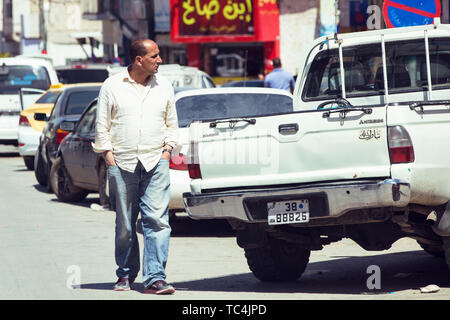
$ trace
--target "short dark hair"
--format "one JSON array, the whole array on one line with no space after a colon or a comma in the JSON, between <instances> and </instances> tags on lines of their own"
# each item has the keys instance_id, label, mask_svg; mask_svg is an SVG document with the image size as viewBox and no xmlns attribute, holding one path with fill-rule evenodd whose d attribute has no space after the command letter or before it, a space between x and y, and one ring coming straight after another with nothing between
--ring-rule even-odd
<instances>
[{"instance_id":1,"label":"short dark hair","mask_svg":"<svg viewBox=\"0 0 450 320\"><path fill-rule=\"evenodd\" d=\"M272 64L274 68L278 68L281 67L281 62L280 58L277 57L272 60Z\"/></svg>"},{"instance_id":2,"label":"short dark hair","mask_svg":"<svg viewBox=\"0 0 450 320\"><path fill-rule=\"evenodd\" d=\"M144 43L146 39L140 39L133 41L130 47L129 53L131 62L134 63L137 56L145 56L145 55L147 52L147 50L144 44Z\"/></svg>"}]
</instances>

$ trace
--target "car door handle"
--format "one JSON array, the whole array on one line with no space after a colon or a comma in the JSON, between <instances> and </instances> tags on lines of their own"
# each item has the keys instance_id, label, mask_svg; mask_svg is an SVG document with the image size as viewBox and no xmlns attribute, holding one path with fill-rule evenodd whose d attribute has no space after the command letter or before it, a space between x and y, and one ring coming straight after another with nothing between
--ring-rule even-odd
<instances>
[{"instance_id":1,"label":"car door handle","mask_svg":"<svg viewBox=\"0 0 450 320\"><path fill-rule=\"evenodd\" d=\"M296 123L290 123L288 124L283 124L279 125L278 129L280 134L285 135L292 135L297 133L299 129L299 125Z\"/></svg>"}]
</instances>

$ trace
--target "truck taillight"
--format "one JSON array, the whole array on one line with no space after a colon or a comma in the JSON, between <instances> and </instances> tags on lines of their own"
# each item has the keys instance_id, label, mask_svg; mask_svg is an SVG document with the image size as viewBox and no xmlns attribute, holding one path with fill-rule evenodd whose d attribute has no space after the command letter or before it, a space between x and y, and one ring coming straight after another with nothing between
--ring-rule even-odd
<instances>
[{"instance_id":1,"label":"truck taillight","mask_svg":"<svg viewBox=\"0 0 450 320\"><path fill-rule=\"evenodd\" d=\"M20 115L19 122L19 126L31 126L27 117L26 116Z\"/></svg>"},{"instance_id":2,"label":"truck taillight","mask_svg":"<svg viewBox=\"0 0 450 320\"><path fill-rule=\"evenodd\" d=\"M388 137L389 151L391 164L402 163L409 163L414 162L415 158L414 154L414 150L411 139L407 131L404 127L400 126L393 126L388 128Z\"/></svg>"},{"instance_id":3,"label":"truck taillight","mask_svg":"<svg viewBox=\"0 0 450 320\"><path fill-rule=\"evenodd\" d=\"M200 169L200 165L198 163L196 164L188 164L188 169L190 178L193 179L200 179L202 178Z\"/></svg>"},{"instance_id":4,"label":"truck taillight","mask_svg":"<svg viewBox=\"0 0 450 320\"><path fill-rule=\"evenodd\" d=\"M190 141L190 147L188 153L187 159L187 163L189 175L191 179L201 179L202 177L200 169L198 153L198 143L194 141Z\"/></svg>"},{"instance_id":5,"label":"truck taillight","mask_svg":"<svg viewBox=\"0 0 450 320\"><path fill-rule=\"evenodd\" d=\"M175 170L188 170L187 160L186 156L181 153L172 156L169 163L169 168Z\"/></svg>"}]
</instances>

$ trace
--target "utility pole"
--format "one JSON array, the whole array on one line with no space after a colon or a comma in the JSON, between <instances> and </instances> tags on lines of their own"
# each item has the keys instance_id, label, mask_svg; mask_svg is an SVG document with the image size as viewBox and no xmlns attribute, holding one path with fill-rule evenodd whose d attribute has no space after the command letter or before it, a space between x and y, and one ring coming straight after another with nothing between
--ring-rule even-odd
<instances>
[{"instance_id":1,"label":"utility pole","mask_svg":"<svg viewBox=\"0 0 450 320\"><path fill-rule=\"evenodd\" d=\"M42 45L42 52L47 52L47 31L46 27L44 10L44 6L43 4L44 0L39 0L39 16L40 26L40 30Z\"/></svg>"}]
</instances>

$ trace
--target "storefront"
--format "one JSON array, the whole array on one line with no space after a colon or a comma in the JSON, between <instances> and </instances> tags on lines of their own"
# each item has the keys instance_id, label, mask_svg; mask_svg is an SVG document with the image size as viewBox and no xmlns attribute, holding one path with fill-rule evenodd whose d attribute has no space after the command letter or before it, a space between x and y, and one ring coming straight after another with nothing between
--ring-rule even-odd
<instances>
[{"instance_id":1,"label":"storefront","mask_svg":"<svg viewBox=\"0 0 450 320\"><path fill-rule=\"evenodd\" d=\"M258 74L267 72L272 69L271 60L280 55L279 33L280 33L278 4L276 0L170 0L171 12L171 41L175 43L185 43L187 50L187 60L189 65L200 68L212 76L218 84L223 83L231 79L257 78Z\"/></svg>"}]
</instances>

